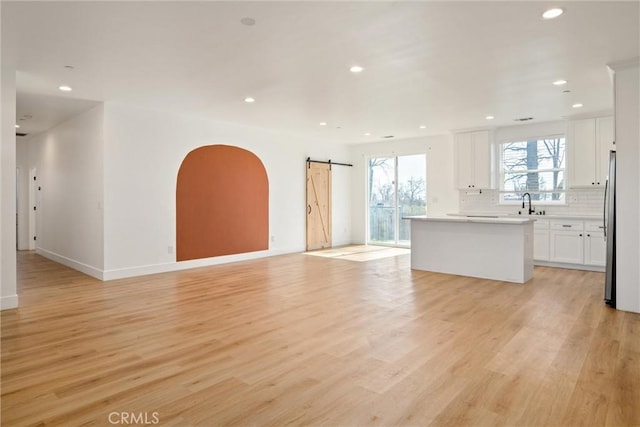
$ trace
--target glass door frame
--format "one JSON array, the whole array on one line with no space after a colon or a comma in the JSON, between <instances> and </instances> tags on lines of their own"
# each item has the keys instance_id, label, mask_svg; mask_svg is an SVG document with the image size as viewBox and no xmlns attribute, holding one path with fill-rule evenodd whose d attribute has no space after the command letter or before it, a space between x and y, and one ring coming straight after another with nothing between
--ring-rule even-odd
<instances>
[{"instance_id":1,"label":"glass door frame","mask_svg":"<svg viewBox=\"0 0 640 427\"><path fill-rule=\"evenodd\" d=\"M410 248L411 244L402 244L400 238L400 224L401 218L399 218L398 165L398 158L408 156L416 156L420 155L424 156L425 166L425 204L426 202L426 186L427 156L427 152L408 152L410 153L382 155L373 155L365 156L365 196L366 200L365 229L365 241L367 245L388 246L393 247ZM371 195L369 191L370 185L369 174L370 163L371 159L379 159L381 158L393 159L394 172L393 175L394 199L393 197L394 238L394 242L385 242L371 241L371 232L370 228L371 212Z\"/></svg>"}]
</instances>

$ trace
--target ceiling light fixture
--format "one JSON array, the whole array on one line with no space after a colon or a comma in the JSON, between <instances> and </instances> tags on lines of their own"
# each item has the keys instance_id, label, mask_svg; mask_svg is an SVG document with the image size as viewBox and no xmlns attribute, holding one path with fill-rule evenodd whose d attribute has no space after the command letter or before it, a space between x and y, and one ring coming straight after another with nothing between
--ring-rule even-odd
<instances>
[{"instance_id":1,"label":"ceiling light fixture","mask_svg":"<svg viewBox=\"0 0 640 427\"><path fill-rule=\"evenodd\" d=\"M72 91L72 88L70 86L64 85L60 85L58 89L62 91L67 92Z\"/></svg>"},{"instance_id":2,"label":"ceiling light fixture","mask_svg":"<svg viewBox=\"0 0 640 427\"><path fill-rule=\"evenodd\" d=\"M484 118L487 120L492 120L496 117L489 115Z\"/></svg>"},{"instance_id":3,"label":"ceiling light fixture","mask_svg":"<svg viewBox=\"0 0 640 427\"><path fill-rule=\"evenodd\" d=\"M247 103L254 103L255 101L255 99L251 97L247 97L243 100Z\"/></svg>"},{"instance_id":4,"label":"ceiling light fixture","mask_svg":"<svg viewBox=\"0 0 640 427\"><path fill-rule=\"evenodd\" d=\"M546 10L542 15L543 20L544 19L553 19L558 17L564 13L564 10L561 8L553 8Z\"/></svg>"},{"instance_id":5,"label":"ceiling light fixture","mask_svg":"<svg viewBox=\"0 0 640 427\"><path fill-rule=\"evenodd\" d=\"M426 129L426 126L424 125L420 125L419 128L422 129Z\"/></svg>"},{"instance_id":6,"label":"ceiling light fixture","mask_svg":"<svg viewBox=\"0 0 640 427\"><path fill-rule=\"evenodd\" d=\"M560 86L567 84L567 81L562 79L558 80L557 80L553 82L553 85Z\"/></svg>"},{"instance_id":7,"label":"ceiling light fixture","mask_svg":"<svg viewBox=\"0 0 640 427\"><path fill-rule=\"evenodd\" d=\"M363 67L355 65L350 68L350 71L353 73L359 73L363 71L364 69Z\"/></svg>"},{"instance_id":8,"label":"ceiling light fixture","mask_svg":"<svg viewBox=\"0 0 640 427\"><path fill-rule=\"evenodd\" d=\"M369 136L372 134L368 132L363 134L365 135L363 136Z\"/></svg>"},{"instance_id":9,"label":"ceiling light fixture","mask_svg":"<svg viewBox=\"0 0 640 427\"><path fill-rule=\"evenodd\" d=\"M576 103L571 106L574 108L582 108L583 106L583 104L581 103Z\"/></svg>"},{"instance_id":10,"label":"ceiling light fixture","mask_svg":"<svg viewBox=\"0 0 640 427\"><path fill-rule=\"evenodd\" d=\"M15 123L15 128L20 128L20 125L16 124Z\"/></svg>"},{"instance_id":11,"label":"ceiling light fixture","mask_svg":"<svg viewBox=\"0 0 640 427\"><path fill-rule=\"evenodd\" d=\"M320 122L319 125L322 126L326 126L327 124L327 122Z\"/></svg>"}]
</instances>

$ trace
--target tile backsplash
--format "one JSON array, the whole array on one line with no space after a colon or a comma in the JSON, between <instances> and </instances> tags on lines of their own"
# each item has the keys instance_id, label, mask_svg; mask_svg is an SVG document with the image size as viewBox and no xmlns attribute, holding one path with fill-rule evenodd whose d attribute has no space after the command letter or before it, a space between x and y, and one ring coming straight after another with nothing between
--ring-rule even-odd
<instances>
[{"instance_id":1,"label":"tile backsplash","mask_svg":"<svg viewBox=\"0 0 640 427\"><path fill-rule=\"evenodd\" d=\"M566 192L566 205L546 205L537 203L533 200L533 205L537 211L544 210L548 215L553 214L572 214L595 215L602 215L604 203L604 188L599 188L595 189L589 188L584 189L574 189ZM459 191L459 211L463 213L485 213L489 212L506 213L517 213L521 209L521 204L511 205L503 205L499 204L500 193L496 190L484 190L462 191Z\"/></svg>"}]
</instances>

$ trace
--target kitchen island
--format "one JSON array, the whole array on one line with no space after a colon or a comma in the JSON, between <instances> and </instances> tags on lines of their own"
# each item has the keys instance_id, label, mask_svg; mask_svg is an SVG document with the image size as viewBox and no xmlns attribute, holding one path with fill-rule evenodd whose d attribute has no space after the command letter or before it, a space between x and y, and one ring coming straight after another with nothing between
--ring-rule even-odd
<instances>
[{"instance_id":1,"label":"kitchen island","mask_svg":"<svg viewBox=\"0 0 640 427\"><path fill-rule=\"evenodd\" d=\"M519 283L524 283L531 279L533 272L533 224L535 220L530 218L478 217L442 217L417 216L405 218L411 220L411 268L421 270L482 278Z\"/></svg>"}]
</instances>

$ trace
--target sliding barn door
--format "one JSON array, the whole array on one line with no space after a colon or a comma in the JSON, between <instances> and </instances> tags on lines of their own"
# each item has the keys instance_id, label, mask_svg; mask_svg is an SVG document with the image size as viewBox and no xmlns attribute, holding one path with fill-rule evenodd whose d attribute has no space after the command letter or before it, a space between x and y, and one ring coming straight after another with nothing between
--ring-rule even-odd
<instances>
[{"instance_id":1,"label":"sliding barn door","mask_svg":"<svg viewBox=\"0 0 640 427\"><path fill-rule=\"evenodd\" d=\"M331 247L331 169L329 164L307 162L307 250L311 250Z\"/></svg>"}]
</instances>

